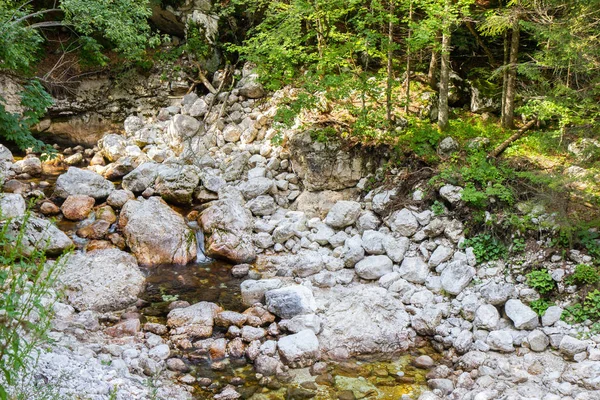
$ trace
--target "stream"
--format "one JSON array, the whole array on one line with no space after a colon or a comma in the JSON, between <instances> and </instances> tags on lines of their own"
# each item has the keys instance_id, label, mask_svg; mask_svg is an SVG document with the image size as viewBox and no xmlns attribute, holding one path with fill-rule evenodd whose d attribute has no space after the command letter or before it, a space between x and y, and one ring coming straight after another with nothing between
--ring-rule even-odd
<instances>
[{"instance_id":1,"label":"stream","mask_svg":"<svg viewBox=\"0 0 600 400\"><path fill-rule=\"evenodd\" d=\"M211 361L208 355L197 354L192 351L182 354L172 350L172 355L180 356L190 368L189 376L194 377L194 399L210 399L230 383L244 399L262 400L314 398L318 400L337 399L401 399L403 395L417 396L426 386L426 370L413 366L413 360L420 355L426 354L437 360L441 356L429 347L411 350L408 354L389 360L376 359L352 360L340 363L329 363L324 370L313 376L308 368L290 369L290 379L284 382L257 374L245 358ZM247 278L234 278L230 272L231 265L225 262L210 259L204 255L204 235L195 221L188 221L189 225L196 231L199 244L197 262L186 265L163 265L141 269L146 277L146 288L141 297L143 304L139 309L142 324L146 322L166 323L170 303L174 301L185 301L191 304L201 301L213 302L230 311L242 312L246 309L241 302L240 283ZM27 182L38 185L47 197L51 196L56 178L67 169L45 164L44 174ZM77 237L76 230L89 223L91 219L75 222L58 216L55 224L72 238L78 250L84 251L89 240ZM225 328L215 327L212 339L226 337ZM185 216L190 210L172 207ZM116 221L110 228L112 232L116 231Z\"/></svg>"}]
</instances>

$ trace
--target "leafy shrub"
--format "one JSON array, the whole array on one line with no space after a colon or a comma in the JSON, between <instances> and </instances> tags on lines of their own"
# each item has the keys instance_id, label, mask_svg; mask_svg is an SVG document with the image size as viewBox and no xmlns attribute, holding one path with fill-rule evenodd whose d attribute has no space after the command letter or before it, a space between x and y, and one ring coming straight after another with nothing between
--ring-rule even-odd
<instances>
[{"instance_id":1,"label":"leafy shrub","mask_svg":"<svg viewBox=\"0 0 600 400\"><path fill-rule=\"evenodd\" d=\"M463 247L472 247L475 255L478 262L484 262L496 260L505 257L507 254L507 250L503 243L498 239L490 234L480 234L468 239L463 242Z\"/></svg>"},{"instance_id":2,"label":"leafy shrub","mask_svg":"<svg viewBox=\"0 0 600 400\"><path fill-rule=\"evenodd\" d=\"M439 216L445 213L445 208L443 204L439 201L436 200L432 205L431 207L431 211L433 212L435 216Z\"/></svg>"},{"instance_id":3,"label":"leafy shrub","mask_svg":"<svg viewBox=\"0 0 600 400\"><path fill-rule=\"evenodd\" d=\"M533 301L529 304L530 308L534 311L540 316L543 316L547 310L552 304L545 299L541 298L540 299Z\"/></svg>"},{"instance_id":4,"label":"leafy shrub","mask_svg":"<svg viewBox=\"0 0 600 400\"><path fill-rule=\"evenodd\" d=\"M523 238L514 238L512 244L511 249L513 253L520 253L524 252L525 248L525 239Z\"/></svg>"},{"instance_id":5,"label":"leafy shrub","mask_svg":"<svg viewBox=\"0 0 600 400\"><path fill-rule=\"evenodd\" d=\"M591 320L596 321L600 319L600 290L595 290L587 294L587 295L582 303L578 303L565 309L561 318L567 322L572 323L584 322L586 320Z\"/></svg>"},{"instance_id":6,"label":"leafy shrub","mask_svg":"<svg viewBox=\"0 0 600 400\"><path fill-rule=\"evenodd\" d=\"M600 276L598 270L594 266L584 264L580 264L575 267L575 272L566 279L566 282L571 285L573 284L582 285L592 285L598 283L600 280Z\"/></svg>"},{"instance_id":7,"label":"leafy shrub","mask_svg":"<svg viewBox=\"0 0 600 400\"><path fill-rule=\"evenodd\" d=\"M22 115L14 113L10 113L4 108L2 96L0 96L0 137L13 143L22 149L31 148L37 152L55 153L54 149L50 146L46 145L31 134L31 128L38 123L47 110L53 103L51 96L46 92L38 80L32 80L24 89L20 94L21 98L21 105L24 110Z\"/></svg>"},{"instance_id":8,"label":"leafy shrub","mask_svg":"<svg viewBox=\"0 0 600 400\"><path fill-rule=\"evenodd\" d=\"M554 280L546 269L542 269L533 271L526 275L527 280L527 284L531 287L537 290L541 295L547 294L551 292L555 289L556 285Z\"/></svg>"},{"instance_id":9,"label":"leafy shrub","mask_svg":"<svg viewBox=\"0 0 600 400\"><path fill-rule=\"evenodd\" d=\"M55 293L52 288L59 273L66 260L66 255L53 262L48 260L45 255L45 250L33 250L30 255L24 251L25 245L23 241L26 223L22 224L15 241L14 236L8 234L9 223L5 221L0 229L0 286L0 359L0 399L10 398L8 392L18 391L23 382L21 374L35 362L33 350L47 340L46 333L50 326ZM25 214L25 223L30 214Z\"/></svg>"}]
</instances>

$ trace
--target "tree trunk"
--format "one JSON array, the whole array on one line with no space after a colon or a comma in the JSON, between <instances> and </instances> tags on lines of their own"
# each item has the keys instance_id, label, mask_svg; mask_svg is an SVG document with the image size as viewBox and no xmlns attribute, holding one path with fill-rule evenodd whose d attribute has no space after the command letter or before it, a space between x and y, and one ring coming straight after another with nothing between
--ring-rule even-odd
<instances>
[{"instance_id":1,"label":"tree trunk","mask_svg":"<svg viewBox=\"0 0 600 400\"><path fill-rule=\"evenodd\" d=\"M451 33L449 27L444 30L442 37L441 62L439 92L438 115L438 126L440 131L444 131L448 129L449 117L448 95L449 85L450 63L450 45Z\"/></svg>"},{"instance_id":2,"label":"tree trunk","mask_svg":"<svg viewBox=\"0 0 600 400\"><path fill-rule=\"evenodd\" d=\"M437 80L438 58L438 53L435 48L432 48L431 58L430 61L428 73L428 82L432 89L437 89Z\"/></svg>"},{"instance_id":3,"label":"tree trunk","mask_svg":"<svg viewBox=\"0 0 600 400\"><path fill-rule=\"evenodd\" d=\"M410 27L410 23L412 23L413 13L413 6L412 1L410 1L409 8L409 27L407 41L407 53L406 76L406 96L405 113L407 114L409 113L410 103L411 98L410 95L411 71L411 55L410 42L412 31Z\"/></svg>"},{"instance_id":4,"label":"tree trunk","mask_svg":"<svg viewBox=\"0 0 600 400\"><path fill-rule=\"evenodd\" d=\"M393 27L394 5L394 0L390 0L389 9L389 17L390 19L388 25L388 49L387 72L387 80L386 97L387 117L387 121L390 127L392 127L392 100L393 78L393 35L394 31Z\"/></svg>"},{"instance_id":5,"label":"tree trunk","mask_svg":"<svg viewBox=\"0 0 600 400\"><path fill-rule=\"evenodd\" d=\"M506 90L506 95L503 113L502 126L511 129L514 127L514 111L515 105L516 83L517 71L518 53L520 33L518 22L516 22L511 35L510 55L508 72Z\"/></svg>"},{"instance_id":6,"label":"tree trunk","mask_svg":"<svg viewBox=\"0 0 600 400\"><path fill-rule=\"evenodd\" d=\"M505 32L504 35L503 45L504 51L503 63L502 82L502 88L501 111L501 124L505 123L504 122L504 116L506 100L506 96L508 77L509 50L508 32Z\"/></svg>"},{"instance_id":7,"label":"tree trunk","mask_svg":"<svg viewBox=\"0 0 600 400\"><path fill-rule=\"evenodd\" d=\"M530 121L515 133L502 143L495 149L490 153L488 154L488 158L496 158L500 155L514 142L520 138L532 127L533 127L537 120L535 119Z\"/></svg>"}]
</instances>

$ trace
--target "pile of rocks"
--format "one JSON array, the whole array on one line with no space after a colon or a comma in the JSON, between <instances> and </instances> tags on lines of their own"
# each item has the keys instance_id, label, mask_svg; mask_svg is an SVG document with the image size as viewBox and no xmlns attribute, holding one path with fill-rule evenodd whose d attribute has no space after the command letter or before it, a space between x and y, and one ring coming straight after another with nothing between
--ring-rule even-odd
<instances>
[{"instance_id":1,"label":"pile of rocks","mask_svg":"<svg viewBox=\"0 0 600 400\"><path fill-rule=\"evenodd\" d=\"M254 100L264 93L249 70L240 86L229 93L184 96L180 104L161 109L155 118L127 117L123 134L106 133L95 150L76 150L63 161L73 165L57 179L52 198L39 201L39 212L75 221L77 228L66 236L43 218L32 217L31 246L39 242L39 232L43 230L58 253L73 244L88 251L74 256L62 277L73 316L100 316L130 307L124 318L103 333L120 339L136 337L136 357L126 350L110 352L112 361L124 360L128 370L149 375L165 370L185 384L194 383L186 360L209 359L216 370L224 367L225 359L251 361L261 376L285 379L289 368L309 367L320 360L343 360L354 356L399 354L430 339L434 347L447 355L442 365L428 365L431 391L421 398L501 398L570 396L575 399L588 399L600 386L595 374L600 368L600 337L591 335L589 327L568 325L559 319L566 301L549 309L541 319L528 305L540 296L525 284L524 271L535 263L549 270L560 291L568 295L574 291L563 279L579 263L590 261L584 254L572 251L567 259L541 251L531 253L514 264L511 259L479 264L471 247L463 248L463 224L447 210L440 215L417 206L396 207L399 190L393 187L364 188L384 159L355 152L349 156L338 143L323 144L310 140L310 132L290 132L284 148L271 143L276 131L269 125L277 106ZM166 324L149 323L142 326L133 306L144 285L138 265L187 264L199 255L195 227L203 229L207 255L240 264L233 271L252 272L241 286L245 312L226 311L214 303L173 303ZM21 216L25 208L23 196L37 189L20 181L41 172L34 156L13 163L12 156L0 147L7 194L0 201L3 216ZM462 188L446 184L436 193L449 209L460 207ZM185 218L168 205L196 206ZM424 198L419 184L411 191L414 202ZM236 398L235 388L227 387L220 398ZM445 139L443 151L454 152L457 143Z\"/></svg>"}]
</instances>

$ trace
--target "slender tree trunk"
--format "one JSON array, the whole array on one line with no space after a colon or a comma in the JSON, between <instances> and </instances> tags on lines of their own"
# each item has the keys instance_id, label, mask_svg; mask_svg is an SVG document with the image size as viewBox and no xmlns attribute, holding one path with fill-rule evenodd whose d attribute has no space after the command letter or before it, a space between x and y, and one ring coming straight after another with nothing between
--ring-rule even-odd
<instances>
[{"instance_id":1,"label":"slender tree trunk","mask_svg":"<svg viewBox=\"0 0 600 400\"><path fill-rule=\"evenodd\" d=\"M449 89L450 59L450 47L451 33L449 27L444 30L442 37L441 62L439 92L438 115L438 126L441 132L447 130L449 121L448 91Z\"/></svg>"},{"instance_id":2,"label":"slender tree trunk","mask_svg":"<svg viewBox=\"0 0 600 400\"><path fill-rule=\"evenodd\" d=\"M406 76L406 96L405 113L408 114L409 112L411 98L410 94L411 72L411 52L410 43L412 32L410 27L410 23L412 23L413 13L413 5L411 0L409 6L409 25L407 41L407 53Z\"/></svg>"},{"instance_id":3,"label":"slender tree trunk","mask_svg":"<svg viewBox=\"0 0 600 400\"><path fill-rule=\"evenodd\" d=\"M428 78L429 84L433 90L437 89L437 81L438 59L438 53L435 48L432 48L431 58L430 61L428 73Z\"/></svg>"},{"instance_id":4,"label":"slender tree trunk","mask_svg":"<svg viewBox=\"0 0 600 400\"><path fill-rule=\"evenodd\" d=\"M506 97L504 107L504 117L502 121L503 127L512 129L514 126L514 112L515 104L516 86L517 68L520 33L519 27L517 22L511 33L511 38L510 55L508 73L506 91Z\"/></svg>"},{"instance_id":5,"label":"slender tree trunk","mask_svg":"<svg viewBox=\"0 0 600 400\"><path fill-rule=\"evenodd\" d=\"M387 120L390 127L392 126L392 100L393 78L393 35L394 31L393 20L395 8L394 0L390 0L389 7L388 39L388 49L387 72L386 104L387 110Z\"/></svg>"},{"instance_id":6,"label":"slender tree trunk","mask_svg":"<svg viewBox=\"0 0 600 400\"><path fill-rule=\"evenodd\" d=\"M501 124L505 123L504 122L504 115L505 111L506 97L508 78L509 51L508 32L504 32L504 42L503 40L504 47L503 70L502 78L503 76L502 87L501 112Z\"/></svg>"},{"instance_id":7,"label":"slender tree trunk","mask_svg":"<svg viewBox=\"0 0 600 400\"><path fill-rule=\"evenodd\" d=\"M496 65L496 61L491 51L485 44L475 29L472 22L470 21L466 21L465 24L469 31L475 38L479 46L483 50L486 55L491 66L492 66Z\"/></svg>"},{"instance_id":8,"label":"slender tree trunk","mask_svg":"<svg viewBox=\"0 0 600 400\"><path fill-rule=\"evenodd\" d=\"M514 142L522 137L530 128L534 126L537 121L538 120L534 119L525 124L522 128L512 135L491 152L488 154L488 158L496 158L500 155Z\"/></svg>"}]
</instances>

